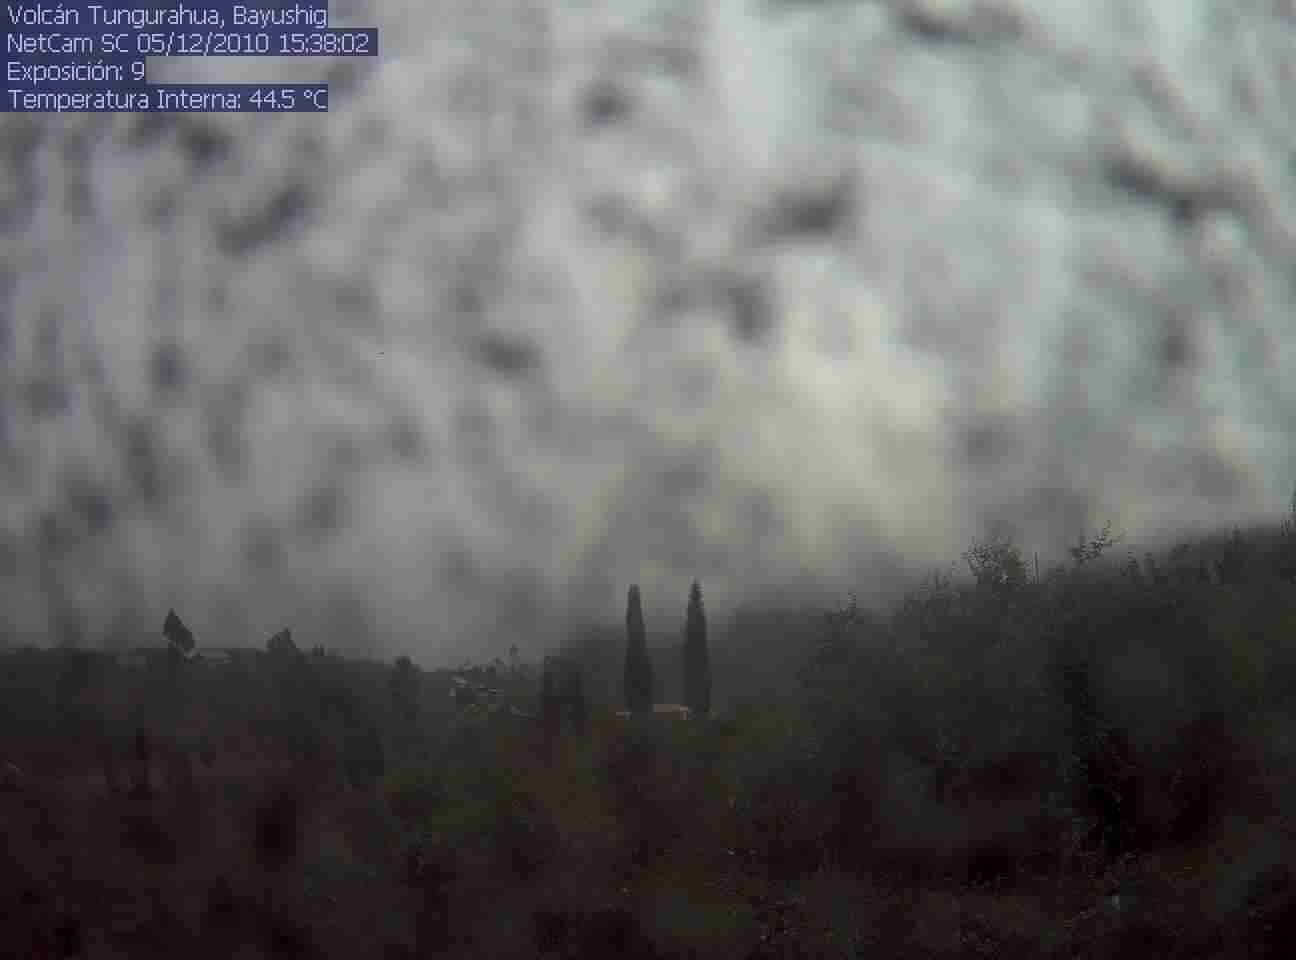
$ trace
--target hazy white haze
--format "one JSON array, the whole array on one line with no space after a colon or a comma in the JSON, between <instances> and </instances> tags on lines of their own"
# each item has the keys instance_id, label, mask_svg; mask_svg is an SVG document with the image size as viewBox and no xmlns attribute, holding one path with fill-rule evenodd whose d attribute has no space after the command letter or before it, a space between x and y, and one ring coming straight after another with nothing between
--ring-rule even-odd
<instances>
[{"instance_id":1,"label":"hazy white haze","mask_svg":"<svg viewBox=\"0 0 1296 960\"><path fill-rule=\"evenodd\" d=\"M883 597L905 576L953 564L971 539L1003 525L1045 564L1103 521L1140 541L1282 513L1296 480L1296 4L1281 1L983 0L560 2L556 0L334 1L331 23L379 27L378 59L151 61L152 79L331 81L331 113L320 115L0 116L0 627L10 642L132 643L152 639L174 606L205 643L256 643L288 624L300 643L441 662L556 644L570 616L622 617L628 584L641 584L650 635L678 638L690 579L701 578L711 610L821 590Z\"/></svg>"}]
</instances>

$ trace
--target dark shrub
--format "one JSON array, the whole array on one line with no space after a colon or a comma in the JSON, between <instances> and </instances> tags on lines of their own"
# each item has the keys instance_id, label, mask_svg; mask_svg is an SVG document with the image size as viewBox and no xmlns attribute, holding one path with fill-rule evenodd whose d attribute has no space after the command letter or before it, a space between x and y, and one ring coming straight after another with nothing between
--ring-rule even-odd
<instances>
[{"instance_id":1,"label":"dark shrub","mask_svg":"<svg viewBox=\"0 0 1296 960\"><path fill-rule=\"evenodd\" d=\"M628 957L635 953L636 947L642 946L638 922L634 913L625 908L608 908L592 912L585 925L578 954L582 960L609 957Z\"/></svg>"},{"instance_id":2,"label":"dark shrub","mask_svg":"<svg viewBox=\"0 0 1296 960\"><path fill-rule=\"evenodd\" d=\"M1193 719L1181 733L1170 753L1167 789L1171 806L1166 839L1171 845L1186 845L1201 841L1238 802L1244 786L1253 779L1252 752L1238 723L1223 714L1205 713Z\"/></svg>"},{"instance_id":3,"label":"dark shrub","mask_svg":"<svg viewBox=\"0 0 1296 960\"><path fill-rule=\"evenodd\" d=\"M299 856L302 839L303 798L295 785L286 781L268 786L252 813L250 827L253 848L259 859L270 864L291 863Z\"/></svg>"},{"instance_id":4,"label":"dark shrub","mask_svg":"<svg viewBox=\"0 0 1296 960\"><path fill-rule=\"evenodd\" d=\"M536 909L532 917L534 942L537 949L544 954L556 951L563 947L576 924L574 911L566 907L542 907Z\"/></svg>"},{"instance_id":5,"label":"dark shrub","mask_svg":"<svg viewBox=\"0 0 1296 960\"><path fill-rule=\"evenodd\" d=\"M353 786L364 788L371 786L382 777L386 766L384 746L377 725L371 722L364 722L356 729L348 732L343 747L343 759L348 779Z\"/></svg>"},{"instance_id":6,"label":"dark shrub","mask_svg":"<svg viewBox=\"0 0 1296 960\"><path fill-rule=\"evenodd\" d=\"M508 809L501 812L493 832L496 862L504 875L523 882L531 882L553 861L559 850L559 836L556 828L528 796L516 792Z\"/></svg>"},{"instance_id":7,"label":"dark shrub","mask_svg":"<svg viewBox=\"0 0 1296 960\"><path fill-rule=\"evenodd\" d=\"M230 881L223 876L213 882L208 892L204 914L204 923L210 931L224 931L235 927L240 919L240 905Z\"/></svg>"},{"instance_id":8,"label":"dark shrub","mask_svg":"<svg viewBox=\"0 0 1296 960\"><path fill-rule=\"evenodd\" d=\"M605 770L615 809L625 828L633 860L642 865L649 863L667 850L680 834L678 813L670 803L670 757L658 731L645 726L626 729L626 734L611 745L605 760Z\"/></svg>"},{"instance_id":9,"label":"dark shrub","mask_svg":"<svg viewBox=\"0 0 1296 960\"><path fill-rule=\"evenodd\" d=\"M1096 815L1099 834L1097 839L1105 856L1112 861L1129 849L1141 818L1140 799L1143 776L1133 752L1128 735L1121 729L1107 731L1098 738L1084 759L1085 808Z\"/></svg>"}]
</instances>

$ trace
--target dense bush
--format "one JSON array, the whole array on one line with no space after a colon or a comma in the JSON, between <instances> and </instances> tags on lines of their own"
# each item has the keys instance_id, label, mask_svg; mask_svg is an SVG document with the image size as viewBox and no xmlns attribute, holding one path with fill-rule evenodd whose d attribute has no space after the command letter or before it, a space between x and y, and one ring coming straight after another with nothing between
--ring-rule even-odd
<instances>
[{"instance_id":1,"label":"dense bush","mask_svg":"<svg viewBox=\"0 0 1296 960\"><path fill-rule=\"evenodd\" d=\"M613 810L623 826L631 860L638 865L648 865L664 855L679 841L686 815L678 770L679 755L670 749L669 741L649 718L627 726L624 735L611 743L603 762Z\"/></svg>"},{"instance_id":2,"label":"dense bush","mask_svg":"<svg viewBox=\"0 0 1296 960\"><path fill-rule=\"evenodd\" d=\"M474 864L479 876L516 881L532 881L554 858L558 844L558 830L532 790L511 775L507 756L502 756L487 727L462 728L430 765L396 770L383 781L383 793L389 808L422 843L455 850L459 864Z\"/></svg>"}]
</instances>

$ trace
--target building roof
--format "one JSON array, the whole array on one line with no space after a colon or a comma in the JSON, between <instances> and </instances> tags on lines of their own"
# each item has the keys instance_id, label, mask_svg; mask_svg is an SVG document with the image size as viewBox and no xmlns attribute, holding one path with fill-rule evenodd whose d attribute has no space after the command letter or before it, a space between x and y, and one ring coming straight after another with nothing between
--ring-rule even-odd
<instances>
[{"instance_id":1,"label":"building roof","mask_svg":"<svg viewBox=\"0 0 1296 960\"><path fill-rule=\"evenodd\" d=\"M653 711L654 715L678 716L686 718L691 717L691 708L685 705L677 704L653 704ZM627 710L619 710L616 715L618 718L627 719L633 715L631 711Z\"/></svg>"}]
</instances>

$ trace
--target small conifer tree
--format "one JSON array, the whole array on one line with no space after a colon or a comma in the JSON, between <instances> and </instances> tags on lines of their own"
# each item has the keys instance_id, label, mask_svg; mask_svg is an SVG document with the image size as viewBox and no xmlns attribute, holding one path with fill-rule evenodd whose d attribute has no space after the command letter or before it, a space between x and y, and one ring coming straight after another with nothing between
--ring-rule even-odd
<instances>
[{"instance_id":1,"label":"small conifer tree","mask_svg":"<svg viewBox=\"0 0 1296 960\"><path fill-rule=\"evenodd\" d=\"M195 649L195 636L180 619L174 609L170 609L164 621L162 633L167 641L166 656L166 685L161 704L166 722L175 724L183 711L186 695L183 689L183 664Z\"/></svg>"},{"instance_id":2,"label":"small conifer tree","mask_svg":"<svg viewBox=\"0 0 1296 960\"><path fill-rule=\"evenodd\" d=\"M267 651L272 658L283 661L295 660L300 653L292 638L291 629L285 628L271 637L267 644Z\"/></svg>"},{"instance_id":3,"label":"small conifer tree","mask_svg":"<svg viewBox=\"0 0 1296 960\"><path fill-rule=\"evenodd\" d=\"M646 633L638 585L631 585L628 594L626 619L627 633L627 649L624 673L625 701L627 709L633 712L651 712L654 700L652 665L646 649Z\"/></svg>"},{"instance_id":4,"label":"small conifer tree","mask_svg":"<svg viewBox=\"0 0 1296 960\"><path fill-rule=\"evenodd\" d=\"M707 626L700 584L695 580L691 586L686 616L683 656L684 686L684 702L693 712L703 715L709 712L711 696L711 681L709 652L707 642Z\"/></svg>"},{"instance_id":5,"label":"small conifer tree","mask_svg":"<svg viewBox=\"0 0 1296 960\"><path fill-rule=\"evenodd\" d=\"M195 646L194 635L180 619L173 609L170 609L163 625L163 636L168 640L168 647L187 657L191 654Z\"/></svg>"}]
</instances>

